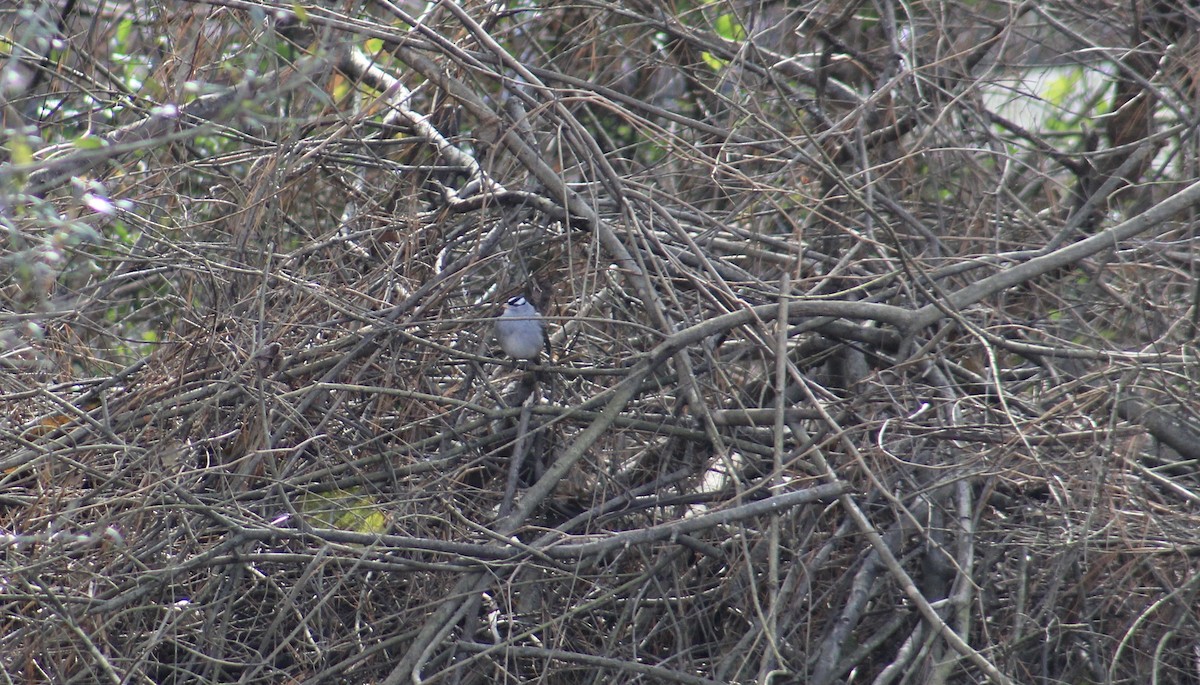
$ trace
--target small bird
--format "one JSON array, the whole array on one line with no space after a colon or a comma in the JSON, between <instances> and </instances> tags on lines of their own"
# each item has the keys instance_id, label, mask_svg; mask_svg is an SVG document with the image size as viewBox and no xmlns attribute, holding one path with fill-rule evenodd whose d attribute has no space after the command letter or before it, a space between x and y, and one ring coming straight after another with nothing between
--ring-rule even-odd
<instances>
[{"instance_id":1,"label":"small bird","mask_svg":"<svg viewBox=\"0 0 1200 685\"><path fill-rule=\"evenodd\" d=\"M537 310L525 297L519 295L509 299L506 303L504 311L497 321L495 327L495 333L502 349L509 356L516 359L533 360L539 357L542 349L550 347L541 314Z\"/></svg>"}]
</instances>

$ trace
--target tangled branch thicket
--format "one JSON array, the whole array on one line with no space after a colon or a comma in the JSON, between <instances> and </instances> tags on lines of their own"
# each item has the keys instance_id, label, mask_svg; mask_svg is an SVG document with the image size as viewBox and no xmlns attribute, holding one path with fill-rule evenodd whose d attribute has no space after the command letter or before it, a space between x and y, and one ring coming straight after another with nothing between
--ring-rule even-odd
<instances>
[{"instance_id":1,"label":"tangled branch thicket","mask_svg":"<svg viewBox=\"0 0 1200 685\"><path fill-rule=\"evenodd\" d=\"M65 0L4 11L3 271L0 282L0 666L5 682L224 683L337 682L1184 683L1200 681L1197 555L1200 547L1200 425L1196 401L1197 10L1171 2L763 2L375 3L320 6L248 1L94 3ZM490 332L501 301L522 292L548 317L553 354L531 365L503 360Z\"/></svg>"}]
</instances>

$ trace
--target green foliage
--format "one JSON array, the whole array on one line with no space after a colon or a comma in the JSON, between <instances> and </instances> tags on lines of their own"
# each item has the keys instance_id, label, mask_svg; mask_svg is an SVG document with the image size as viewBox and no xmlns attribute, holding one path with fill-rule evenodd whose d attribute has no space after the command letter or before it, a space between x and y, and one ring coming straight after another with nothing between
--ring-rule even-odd
<instances>
[{"instance_id":1,"label":"green foliage","mask_svg":"<svg viewBox=\"0 0 1200 685\"><path fill-rule=\"evenodd\" d=\"M73 141L73 145L80 150L97 150L103 148L106 143L101 137L85 134L78 137Z\"/></svg>"},{"instance_id":2,"label":"green foliage","mask_svg":"<svg viewBox=\"0 0 1200 685\"><path fill-rule=\"evenodd\" d=\"M745 39L747 35L746 30L733 14L728 13L718 16L714 23L714 29L717 34L726 40L739 42Z\"/></svg>"},{"instance_id":3,"label":"green foliage","mask_svg":"<svg viewBox=\"0 0 1200 685\"><path fill-rule=\"evenodd\" d=\"M1049 131L1066 132L1078 132L1085 126L1091 126L1096 119L1111 110L1111 103L1099 94L1106 78L1093 69L1076 66L1069 68L1056 68L1048 71L1039 94L1047 105L1043 124Z\"/></svg>"},{"instance_id":4,"label":"green foliage","mask_svg":"<svg viewBox=\"0 0 1200 685\"><path fill-rule=\"evenodd\" d=\"M725 13L718 16L713 23L713 29L716 34L727 41L736 42L744 41L747 35L745 28L732 13ZM701 55L701 59L714 71L719 71L728 65L728 61L715 56L705 50Z\"/></svg>"},{"instance_id":5,"label":"green foliage","mask_svg":"<svg viewBox=\"0 0 1200 685\"><path fill-rule=\"evenodd\" d=\"M309 525L363 533L383 534L387 529L387 520L375 498L369 495L363 495L360 488L349 488L320 493L307 493L301 498L299 510L307 518Z\"/></svg>"},{"instance_id":6,"label":"green foliage","mask_svg":"<svg viewBox=\"0 0 1200 685\"><path fill-rule=\"evenodd\" d=\"M1077 88L1083 79L1083 70L1079 66L1068 70L1064 70L1061 74L1048 80L1042 95L1051 105L1061 108L1066 107L1070 99L1077 95Z\"/></svg>"},{"instance_id":7,"label":"green foliage","mask_svg":"<svg viewBox=\"0 0 1200 685\"><path fill-rule=\"evenodd\" d=\"M125 18L119 22L116 30L114 34L114 48L118 54L127 55L133 51L130 43L130 39L133 33L134 24L132 18Z\"/></svg>"}]
</instances>

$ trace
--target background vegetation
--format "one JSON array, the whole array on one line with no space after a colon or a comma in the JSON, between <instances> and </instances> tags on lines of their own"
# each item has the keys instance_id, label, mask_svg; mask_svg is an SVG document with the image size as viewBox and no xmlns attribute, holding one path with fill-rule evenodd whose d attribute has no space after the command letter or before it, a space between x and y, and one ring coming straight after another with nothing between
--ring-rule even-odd
<instances>
[{"instance_id":1,"label":"background vegetation","mask_svg":"<svg viewBox=\"0 0 1200 685\"><path fill-rule=\"evenodd\" d=\"M1170 1L930 2L341 2L54 0L0 10L3 161L0 174L0 670L4 682L111 683L867 683L1200 683L1200 426L1197 392L1198 10ZM554 355L531 369L500 359L490 329L500 301L523 291L550 317Z\"/></svg>"}]
</instances>

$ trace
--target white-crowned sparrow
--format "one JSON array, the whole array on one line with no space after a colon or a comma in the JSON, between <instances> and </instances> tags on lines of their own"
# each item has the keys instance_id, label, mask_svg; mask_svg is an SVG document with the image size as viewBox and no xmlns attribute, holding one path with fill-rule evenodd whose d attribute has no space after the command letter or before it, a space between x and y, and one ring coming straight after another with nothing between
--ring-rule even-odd
<instances>
[{"instance_id":1,"label":"white-crowned sparrow","mask_svg":"<svg viewBox=\"0 0 1200 685\"><path fill-rule=\"evenodd\" d=\"M543 348L549 347L542 317L535 307L522 296L518 295L509 299L505 304L504 312L497 321L495 327L495 334L505 354L516 359L534 360L538 358Z\"/></svg>"}]
</instances>

